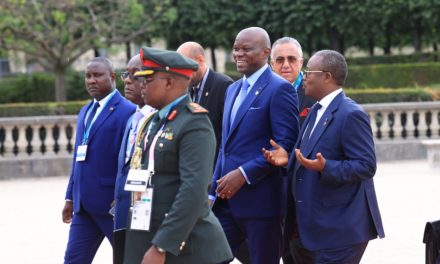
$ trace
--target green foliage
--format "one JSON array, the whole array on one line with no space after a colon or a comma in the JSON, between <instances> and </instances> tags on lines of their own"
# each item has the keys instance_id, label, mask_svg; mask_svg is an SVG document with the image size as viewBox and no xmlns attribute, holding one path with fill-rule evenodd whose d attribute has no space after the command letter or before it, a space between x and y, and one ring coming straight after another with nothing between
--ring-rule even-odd
<instances>
[{"instance_id":1,"label":"green foliage","mask_svg":"<svg viewBox=\"0 0 440 264\"><path fill-rule=\"evenodd\" d=\"M433 101L432 94L424 89L418 88L403 88L393 89L378 88L374 89L344 89L347 96L351 98L358 103L362 104L373 103L398 102L406 102L429 101Z\"/></svg>"},{"instance_id":2,"label":"green foliage","mask_svg":"<svg viewBox=\"0 0 440 264\"><path fill-rule=\"evenodd\" d=\"M55 75L48 73L34 73L32 74L21 74L16 76L12 76L0 78L0 92L2 95L0 98L0 104L20 102L44 102L55 101L53 92ZM69 101L80 100L88 100L90 97L85 88L84 73L80 72L69 71L66 76L67 94L67 98ZM116 82L116 86L121 93L124 94L123 83L118 73L117 75Z\"/></svg>"},{"instance_id":3,"label":"green foliage","mask_svg":"<svg viewBox=\"0 0 440 264\"><path fill-rule=\"evenodd\" d=\"M391 88L397 87L401 87L424 86L436 83L440 83L440 63L407 63L405 64L372 65L362 66L355 66L349 67L348 77L345 84L346 87L361 88L388 87Z\"/></svg>"},{"instance_id":4,"label":"green foliage","mask_svg":"<svg viewBox=\"0 0 440 264\"><path fill-rule=\"evenodd\" d=\"M1 0L0 5L0 47L5 49L25 52L27 62L37 62L47 70L56 73L55 97L58 102L66 99L65 86L63 76L71 64L80 56L89 50L108 46L115 43L126 43L145 35L153 38L153 33L157 34L159 26L157 24L172 18L168 13L170 8L170 0L153 0L149 1L131 0L126 1L114 0L101 1L103 0L35 1Z\"/></svg>"},{"instance_id":5,"label":"green foliage","mask_svg":"<svg viewBox=\"0 0 440 264\"><path fill-rule=\"evenodd\" d=\"M348 65L352 66L355 65L360 65L381 64L404 63L432 62L440 62L440 52L432 52L428 53L416 53L408 55L388 55L368 57L354 58L346 58Z\"/></svg>"},{"instance_id":6,"label":"green foliage","mask_svg":"<svg viewBox=\"0 0 440 264\"><path fill-rule=\"evenodd\" d=\"M76 115L80 110L88 101L72 101L68 102L64 102L56 103L52 102L34 103L27 103L5 104L0 104L0 117L30 116L51 115Z\"/></svg>"}]
</instances>

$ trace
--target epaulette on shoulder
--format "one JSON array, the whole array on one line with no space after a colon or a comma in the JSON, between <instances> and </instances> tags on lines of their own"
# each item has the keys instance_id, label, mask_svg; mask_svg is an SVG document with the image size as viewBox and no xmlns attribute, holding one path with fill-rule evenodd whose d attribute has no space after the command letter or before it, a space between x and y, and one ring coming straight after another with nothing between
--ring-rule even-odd
<instances>
[{"instance_id":1,"label":"epaulette on shoulder","mask_svg":"<svg viewBox=\"0 0 440 264\"><path fill-rule=\"evenodd\" d=\"M193 102L191 102L187 104L188 107L191 112L191 113L196 114L204 113L208 113L208 110L204 108L198 104Z\"/></svg>"}]
</instances>

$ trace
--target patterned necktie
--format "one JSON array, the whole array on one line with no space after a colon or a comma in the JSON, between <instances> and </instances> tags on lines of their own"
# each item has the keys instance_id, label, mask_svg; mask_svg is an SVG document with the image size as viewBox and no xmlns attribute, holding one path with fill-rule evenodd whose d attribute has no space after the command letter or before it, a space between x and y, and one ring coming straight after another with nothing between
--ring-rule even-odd
<instances>
[{"instance_id":1,"label":"patterned necktie","mask_svg":"<svg viewBox=\"0 0 440 264\"><path fill-rule=\"evenodd\" d=\"M309 114L311 115L305 132L303 137L302 138L301 142L300 147L301 152L303 152L308 143L309 139L310 139L311 133L315 124L317 117L317 111L323 106L316 102Z\"/></svg>"},{"instance_id":2,"label":"patterned necktie","mask_svg":"<svg viewBox=\"0 0 440 264\"><path fill-rule=\"evenodd\" d=\"M234 120L237 112L240 106L246 97L247 93L248 95L248 90L250 86L250 85L247 80L244 80L243 82L239 93L235 100L233 107L231 111L230 120L230 125L232 126Z\"/></svg>"},{"instance_id":3,"label":"patterned necktie","mask_svg":"<svg viewBox=\"0 0 440 264\"><path fill-rule=\"evenodd\" d=\"M133 116L130 127L129 134L129 140L127 141L126 152L126 163L132 154L134 147L133 149L134 146L137 134L137 129L139 122L142 118L144 115L139 111L141 110L137 110Z\"/></svg>"},{"instance_id":4,"label":"patterned necktie","mask_svg":"<svg viewBox=\"0 0 440 264\"><path fill-rule=\"evenodd\" d=\"M93 106L92 110L89 115L86 122L84 130L87 131L88 127L89 128L94 117L98 108L100 107L99 102L95 102Z\"/></svg>"}]
</instances>

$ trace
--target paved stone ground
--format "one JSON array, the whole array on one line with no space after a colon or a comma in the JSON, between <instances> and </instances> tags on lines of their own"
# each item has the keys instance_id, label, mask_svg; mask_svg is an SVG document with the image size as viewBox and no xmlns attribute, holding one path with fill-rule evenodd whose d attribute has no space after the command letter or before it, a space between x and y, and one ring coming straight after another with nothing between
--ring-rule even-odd
<instances>
[{"instance_id":1,"label":"paved stone ground","mask_svg":"<svg viewBox=\"0 0 440 264\"><path fill-rule=\"evenodd\" d=\"M426 161L380 162L375 179L377 194L385 228L386 239L372 241L368 247L361 264L409 264L424 263L424 246L422 242L423 232L426 221L440 219L440 191L440 169L430 169ZM68 232L68 225L61 223L61 212L65 188L67 183L67 177L54 177L18 180L0 181L0 263L8 264L17 263L48 264L62 263ZM104 241L95 258L94 264L111 264L111 249L108 241Z\"/></svg>"}]
</instances>

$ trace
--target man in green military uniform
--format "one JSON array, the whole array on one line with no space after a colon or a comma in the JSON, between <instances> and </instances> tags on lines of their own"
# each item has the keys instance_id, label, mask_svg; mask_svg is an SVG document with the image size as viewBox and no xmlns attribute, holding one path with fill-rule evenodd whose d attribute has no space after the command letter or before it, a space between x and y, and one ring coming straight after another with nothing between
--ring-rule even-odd
<instances>
[{"instance_id":1,"label":"man in green military uniform","mask_svg":"<svg viewBox=\"0 0 440 264\"><path fill-rule=\"evenodd\" d=\"M150 48L142 48L140 54L143 66L141 71L133 74L142 85L142 92L145 103L159 110L145 125L137 140L137 145L131 165L132 170L138 169L141 175L147 175L138 178L129 176L126 185L142 185L142 192L134 192L134 204L128 227L124 263L128 264L139 263L148 264L163 263L218 263L232 259L232 254L220 224L208 206L207 188L211 177L215 151L215 139L212 127L205 109L191 101L187 94L188 83L193 71L197 70L197 63L175 52Z\"/></svg>"}]
</instances>

